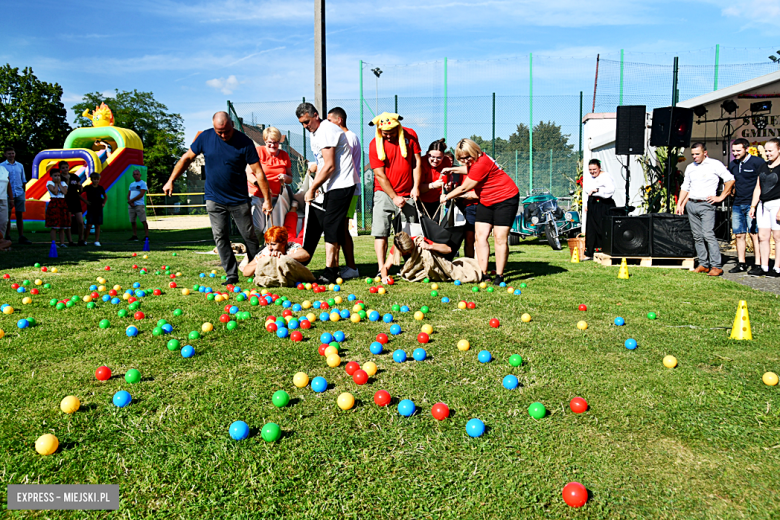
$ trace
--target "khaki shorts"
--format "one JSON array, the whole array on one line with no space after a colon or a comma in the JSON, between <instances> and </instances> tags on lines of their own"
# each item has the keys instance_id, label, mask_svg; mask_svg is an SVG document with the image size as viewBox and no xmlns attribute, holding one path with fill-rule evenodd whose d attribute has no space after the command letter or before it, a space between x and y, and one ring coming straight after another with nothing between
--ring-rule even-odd
<instances>
[{"instance_id":1,"label":"khaki shorts","mask_svg":"<svg viewBox=\"0 0 780 520\"><path fill-rule=\"evenodd\" d=\"M146 213L146 206L144 205L129 206L129 218L131 223L137 219L141 222L147 222Z\"/></svg>"},{"instance_id":2,"label":"khaki shorts","mask_svg":"<svg viewBox=\"0 0 780 520\"><path fill-rule=\"evenodd\" d=\"M390 236L392 228L392 223L396 216L400 213L402 222L419 223L419 218L413 202L407 202L402 208L398 208L384 191L374 191L371 232L372 236L379 238L385 238Z\"/></svg>"}]
</instances>

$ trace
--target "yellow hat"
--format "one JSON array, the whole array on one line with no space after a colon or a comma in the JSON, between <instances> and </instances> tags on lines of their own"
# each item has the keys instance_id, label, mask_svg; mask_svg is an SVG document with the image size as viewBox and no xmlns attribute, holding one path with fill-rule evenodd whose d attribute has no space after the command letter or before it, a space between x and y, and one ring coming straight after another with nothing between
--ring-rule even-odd
<instances>
[{"instance_id":1,"label":"yellow hat","mask_svg":"<svg viewBox=\"0 0 780 520\"><path fill-rule=\"evenodd\" d=\"M398 128L399 145L401 150L402 157L407 158L407 151L405 137L403 127L400 122L403 118L395 113L384 112L376 117L369 123L369 126L376 126L376 145L378 158L383 161L387 158L384 151L383 142L384 140L381 132L391 130L394 128Z\"/></svg>"}]
</instances>

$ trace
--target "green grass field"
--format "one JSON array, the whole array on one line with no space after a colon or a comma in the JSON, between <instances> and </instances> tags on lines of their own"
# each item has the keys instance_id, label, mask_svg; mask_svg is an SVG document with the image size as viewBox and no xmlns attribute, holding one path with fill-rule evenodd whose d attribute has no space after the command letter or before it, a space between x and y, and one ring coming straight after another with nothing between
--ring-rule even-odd
<instances>
[{"instance_id":1,"label":"green grass field","mask_svg":"<svg viewBox=\"0 0 780 520\"><path fill-rule=\"evenodd\" d=\"M2 483L119 484L122 502L118 512L5 511L8 518L118 517L123 518L775 518L780 517L780 387L768 387L760 381L764 371L780 371L778 298L731 282L679 270L631 268L631 280L617 280L618 267L568 263L568 254L531 241L510 251L510 285L528 284L520 296L443 284L436 299L427 285L400 282L383 295L370 294L365 281L347 281L340 295L354 294L382 314L395 304L431 308L424 322L415 321L411 313L393 313L405 332L391 339L382 355L370 355L368 345L391 325L383 323L315 323L299 344L264 331L264 316L281 313L281 307L252 307L246 302L236 304L252 316L230 332L218 320L225 303L208 302L200 292L185 296L176 288L142 299L143 321L117 317L120 306L101 302L90 311L83 302L60 312L49 306L49 299L85 295L100 275L126 289L139 280L143 288L168 287L168 277L153 274L163 263L184 274L176 280L180 288L204 282L197 274L219 268L217 257L194 253L210 249L209 243L177 243L208 238L209 230L155 233L150 259L130 258L142 245L119 243L126 236L106 234L103 249L69 249L57 260L49 263L47 246L35 246L0 255L0 274L9 273L12 280L0 280L0 301L16 308L14 315L0 315L0 459ZM329 368L317 351L321 332L345 331L341 368ZM747 300L754 341L728 340L739 300ZM379 373L364 386L356 386L342 368L349 360L377 362ZM38 278L53 285L24 306L10 283ZM583 482L591 496L582 509L568 508L560 494L569 481ZM372 238L360 237L355 243L362 276L376 274ZM297 371L326 378L331 387L323 394L292 386ZM426 361L410 360L422 324L434 326ZM57 435L61 447L51 456L37 455L33 443L45 432ZM336 296L281 288L275 292L297 303ZM234 420L246 420L253 432L244 442L230 439L227 428ZM172 336L193 345L197 354L189 360L165 347ZM258 433L267 421L280 424L284 436L276 443L265 443ZM83 406L72 416L60 412L59 403L66 395L77 395ZM488 426L483 438L469 438L464 424L478 417ZM431 407L439 401L449 404L452 417L439 423L430 416ZM123 410L112 405L112 395L122 388L131 392L134 401ZM580 416L569 411L568 401L577 395L586 399L591 408ZM397 400L412 399L419 410L411 418L398 415ZM154 337L151 330L162 317L175 327L170 337ZM357 398L355 409L342 412L335 400L345 390ZM291 405L277 410L270 396L281 388L291 394ZM379 408L371 397L382 388L394 397L393 406ZM531 419L526 408L538 400L550 413L542 420ZM216 329L193 342L187 334L209 320ZM95 380L95 368L107 364L115 375L106 383ZM141 371L142 382L129 386L122 376L132 367ZM515 391L503 389L501 380L514 373L522 385ZM677 369L665 369L661 359L669 353L680 359ZM391 360L394 349L405 349L410 359L401 365ZM17 319L34 316L37 326L19 331ZM476 310L457 310L457 300L476 301ZM514 369L507 360L515 352L523 357L523 366ZM471 342L471 350L461 353L455 345L463 337ZM39 272L34 262L60 269L57 274ZM130 323L142 330L136 339L124 335ZM640 346L632 352L623 347L626 338L635 338ZM484 365L476 357L485 348L494 360ZM130 269L133 263L152 269L145 277ZM493 316L502 320L498 330L487 326ZM623 328L612 324L617 315L626 318ZM589 322L586 332L576 329L579 319ZM97 327L104 317L112 323L108 330ZM529 324L519 321L525 311L534 318ZM323 264L322 247L312 265ZM220 279L205 282L216 289Z\"/></svg>"}]
</instances>

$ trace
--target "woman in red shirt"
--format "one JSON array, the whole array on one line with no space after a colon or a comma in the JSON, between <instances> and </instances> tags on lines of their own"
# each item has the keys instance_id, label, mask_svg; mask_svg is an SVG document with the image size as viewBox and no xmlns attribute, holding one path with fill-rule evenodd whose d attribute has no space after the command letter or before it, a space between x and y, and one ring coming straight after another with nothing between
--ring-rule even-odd
<instances>
[{"instance_id":1,"label":"woman in red shirt","mask_svg":"<svg viewBox=\"0 0 780 520\"><path fill-rule=\"evenodd\" d=\"M276 127L268 127L263 132L263 138L265 146L256 147L262 168L266 176L272 196L273 210L271 216L274 225L280 226L284 224L285 217L290 208L290 198L280 195L285 185L292 183L291 162L289 155L279 148L283 139L281 132ZM248 167L246 172L250 195L252 199L252 210L253 222L258 238L263 237L266 227L266 217L262 210L264 200L260 191L255 185L255 177Z\"/></svg>"},{"instance_id":2,"label":"woman in red shirt","mask_svg":"<svg viewBox=\"0 0 780 520\"><path fill-rule=\"evenodd\" d=\"M420 199L429 217L433 218L440 205L440 199L443 185L447 180L447 176L442 173L442 169L452 167L451 159L445 155L447 147L446 143L444 139L440 139L431 143L426 154L422 159L422 173L420 183Z\"/></svg>"},{"instance_id":3,"label":"woman in red shirt","mask_svg":"<svg viewBox=\"0 0 780 520\"><path fill-rule=\"evenodd\" d=\"M514 222L519 205L519 191L513 180L471 139L461 139L455 147L456 160L465 166L444 169L444 173L452 173L467 174L461 185L441 197L442 202L455 198L473 189L480 200L476 210L475 232L476 236L476 254L482 273L482 281L491 280L487 274L490 254L489 235L493 231L495 247L496 276L493 282L496 286L504 281L504 271L508 257L508 237L509 231Z\"/></svg>"}]
</instances>

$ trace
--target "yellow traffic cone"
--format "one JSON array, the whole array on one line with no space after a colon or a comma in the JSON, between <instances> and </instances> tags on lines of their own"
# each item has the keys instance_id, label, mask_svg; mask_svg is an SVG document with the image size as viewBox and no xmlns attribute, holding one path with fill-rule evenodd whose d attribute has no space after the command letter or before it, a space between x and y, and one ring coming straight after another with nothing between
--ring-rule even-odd
<instances>
[{"instance_id":1,"label":"yellow traffic cone","mask_svg":"<svg viewBox=\"0 0 780 520\"><path fill-rule=\"evenodd\" d=\"M738 308L733 325L730 337L730 339L741 340L752 340L752 335L747 306L746 301L742 300L739 303Z\"/></svg>"},{"instance_id":2,"label":"yellow traffic cone","mask_svg":"<svg viewBox=\"0 0 780 520\"><path fill-rule=\"evenodd\" d=\"M620 279L629 279L629 275L627 263L625 258L623 258L620 267L618 277Z\"/></svg>"},{"instance_id":3,"label":"yellow traffic cone","mask_svg":"<svg viewBox=\"0 0 780 520\"><path fill-rule=\"evenodd\" d=\"M575 246L573 250L573 253L570 261L572 262L570 263L580 263L578 248Z\"/></svg>"}]
</instances>

